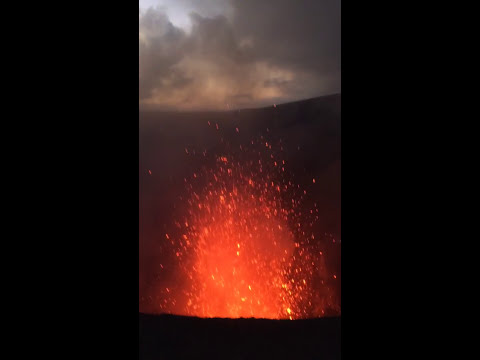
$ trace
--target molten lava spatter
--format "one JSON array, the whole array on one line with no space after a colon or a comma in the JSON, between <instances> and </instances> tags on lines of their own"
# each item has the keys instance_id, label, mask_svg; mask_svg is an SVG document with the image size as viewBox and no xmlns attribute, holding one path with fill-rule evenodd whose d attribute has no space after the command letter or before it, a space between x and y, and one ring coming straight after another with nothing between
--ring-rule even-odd
<instances>
[{"instance_id":1,"label":"molten lava spatter","mask_svg":"<svg viewBox=\"0 0 480 360\"><path fill-rule=\"evenodd\" d=\"M336 275L327 273L321 239L313 233L313 225L318 218L316 204L308 209L303 202L308 193L298 185L294 184L288 174L288 165L282 156L284 150L281 140L273 144L261 137L233 149L221 139L224 151L220 154L208 154L206 150L196 152L202 154L206 165L185 180L187 196L183 196L177 209L185 215L178 218L165 237L166 246L164 250L173 260L175 278L172 286L160 289L158 293L158 312L164 312L203 317L248 317L282 319L294 319L324 316L326 311L340 314L339 301L330 285ZM187 157L193 152L184 149ZM218 130L218 123L211 127Z\"/></svg>"}]
</instances>

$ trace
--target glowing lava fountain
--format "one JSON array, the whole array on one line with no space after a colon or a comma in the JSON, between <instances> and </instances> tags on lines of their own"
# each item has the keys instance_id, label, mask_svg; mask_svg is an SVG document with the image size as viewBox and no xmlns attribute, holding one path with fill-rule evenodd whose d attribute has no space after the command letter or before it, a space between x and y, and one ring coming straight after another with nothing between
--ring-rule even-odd
<instances>
[{"instance_id":1,"label":"glowing lava fountain","mask_svg":"<svg viewBox=\"0 0 480 360\"><path fill-rule=\"evenodd\" d=\"M262 137L237 150L210 156L210 166L206 166L185 181L187 196L182 197L182 204L178 207L184 215L178 218L171 230L164 235L167 245L164 249L172 259L175 275L170 287L158 289L158 312L164 312L203 317L248 317L282 319L293 319L325 316L325 312L340 314L340 305L331 284L337 277L327 272L320 239L313 233L313 225L318 218L316 204L307 209L302 202L307 192L287 178L286 161L282 159L283 146L280 141L273 146ZM205 150L202 157L208 158Z\"/></svg>"}]
</instances>

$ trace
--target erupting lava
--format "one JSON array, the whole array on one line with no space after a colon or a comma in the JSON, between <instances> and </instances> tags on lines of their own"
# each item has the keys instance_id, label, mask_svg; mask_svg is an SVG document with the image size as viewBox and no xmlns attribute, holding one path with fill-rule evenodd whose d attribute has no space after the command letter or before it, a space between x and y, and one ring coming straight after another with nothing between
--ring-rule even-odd
<instances>
[{"instance_id":1,"label":"erupting lava","mask_svg":"<svg viewBox=\"0 0 480 360\"><path fill-rule=\"evenodd\" d=\"M314 233L313 226L318 217L317 203L310 207L303 202L308 193L289 179L286 162L282 158L283 146L280 140L273 145L261 137L241 146L234 151L226 146L223 154L212 154L202 153L206 164L210 159L210 165L204 167L185 181L187 196L182 197L182 203L178 208L183 214L165 235L163 251L169 256L174 267L172 286L159 289L158 312L165 312L204 317L249 317L279 319L291 319L320 317L328 313L340 314L339 301L331 285L337 277L327 271L320 238ZM185 148L186 156L191 153Z\"/></svg>"}]
</instances>

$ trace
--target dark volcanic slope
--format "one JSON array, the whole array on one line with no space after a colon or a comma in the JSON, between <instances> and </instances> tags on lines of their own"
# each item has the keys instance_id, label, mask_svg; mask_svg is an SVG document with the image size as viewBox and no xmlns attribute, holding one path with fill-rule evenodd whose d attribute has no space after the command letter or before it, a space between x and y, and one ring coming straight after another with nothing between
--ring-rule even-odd
<instances>
[{"instance_id":1,"label":"dark volcanic slope","mask_svg":"<svg viewBox=\"0 0 480 360\"><path fill-rule=\"evenodd\" d=\"M158 280L158 240L164 238L168 224L172 224L173 203L184 190L184 178L199 170L202 165L201 156L186 156L185 148L189 149L191 154L195 148L198 153L205 149L210 153L222 154L223 148L219 141L220 136L234 146L247 143L253 138L263 136L273 139L281 139L286 151L285 156L289 171L295 175L294 182L308 186L309 198L318 204L319 221L315 230L317 234L330 233L340 240L340 177L341 115L340 111L341 95L333 95L264 108L225 112L140 112L140 151L139 155L140 207L140 298L146 301L141 303L140 310L146 312L154 311L153 300L148 300L151 294L149 290ZM327 259L329 268L340 276L340 258L339 247L332 244L326 251L329 255ZM312 186L312 177L316 178L316 185ZM219 125L219 131L214 130L215 123ZM213 126L207 125L208 120ZM236 132L237 126L241 132Z\"/></svg>"},{"instance_id":2,"label":"dark volcanic slope","mask_svg":"<svg viewBox=\"0 0 480 360\"><path fill-rule=\"evenodd\" d=\"M291 321L286 320L242 319L205 319L167 315L151 315L139 314L139 325L140 359L214 359L340 359L340 318L327 318Z\"/></svg>"}]
</instances>

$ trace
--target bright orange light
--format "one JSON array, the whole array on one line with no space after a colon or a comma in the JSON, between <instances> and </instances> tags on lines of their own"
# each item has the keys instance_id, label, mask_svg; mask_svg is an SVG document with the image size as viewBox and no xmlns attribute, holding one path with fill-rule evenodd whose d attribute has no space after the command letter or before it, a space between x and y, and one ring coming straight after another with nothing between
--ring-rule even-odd
<instances>
[{"instance_id":1,"label":"bright orange light","mask_svg":"<svg viewBox=\"0 0 480 360\"><path fill-rule=\"evenodd\" d=\"M233 154L216 156L214 167L195 172L186 182L187 196L182 198L183 218L176 221L176 228L164 236L171 241L176 283L166 294L162 291L158 295L159 312L165 312L204 317L249 317L283 319L292 319L323 316L326 308L340 310L332 288L328 286L327 279L333 279L327 272L323 252L318 249L320 241L314 241L313 224L318 218L316 209L312 207L302 211L300 207L307 192L290 180L274 159L275 144L266 142L263 138L258 144L264 153L241 147L244 157L240 159Z\"/></svg>"}]
</instances>

